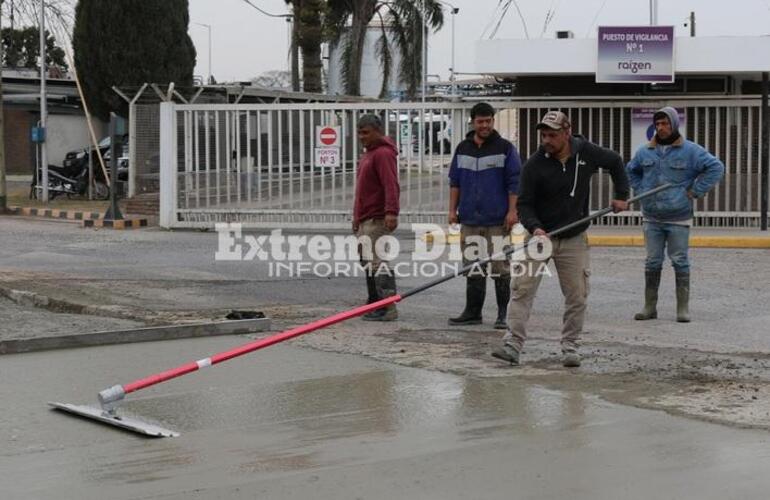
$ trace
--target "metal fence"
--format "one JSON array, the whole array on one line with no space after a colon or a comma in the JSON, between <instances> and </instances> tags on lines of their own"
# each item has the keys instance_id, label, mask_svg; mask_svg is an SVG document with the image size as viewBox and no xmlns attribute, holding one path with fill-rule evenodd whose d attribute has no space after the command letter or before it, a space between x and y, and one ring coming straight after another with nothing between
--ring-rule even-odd
<instances>
[{"instance_id":1,"label":"metal fence","mask_svg":"<svg viewBox=\"0 0 770 500\"><path fill-rule=\"evenodd\" d=\"M165 227L211 227L218 222L238 222L258 226L291 227L348 227L354 198L357 167L362 151L356 135L357 121L363 113L377 113L399 150L399 176L402 194L402 222L445 223L448 204L448 171L453 149L469 131L471 102L455 103L419 103L188 105L162 103L160 115L161 225ZM688 136L720 157L728 167L725 179L709 196L697 202L696 226L758 226L760 197L760 101L753 98L718 98L609 100L592 98L563 100L510 100L493 102L498 111L495 128L518 147L523 159L535 152L539 141L534 125L547 110L560 109L571 117L574 131L601 145L618 151L628 161L635 143L632 116L635 109L669 105L684 110ZM332 167L316 164L317 127L340 127L339 166ZM594 176L590 207L594 211L607 205L612 196L612 184L606 171ZM638 224L640 216L636 211L604 218L601 224Z\"/></svg>"}]
</instances>

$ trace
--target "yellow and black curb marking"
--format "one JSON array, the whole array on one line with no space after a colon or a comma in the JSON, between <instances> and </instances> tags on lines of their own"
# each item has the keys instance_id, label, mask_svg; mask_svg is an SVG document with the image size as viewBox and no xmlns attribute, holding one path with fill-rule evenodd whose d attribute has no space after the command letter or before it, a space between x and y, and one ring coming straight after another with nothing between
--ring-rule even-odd
<instances>
[{"instance_id":1,"label":"yellow and black curb marking","mask_svg":"<svg viewBox=\"0 0 770 500\"><path fill-rule=\"evenodd\" d=\"M13 214L22 216L50 218L66 220L94 220L103 218L105 214L98 212L90 212L70 210L26 207L9 207L9 211Z\"/></svg>"},{"instance_id":2,"label":"yellow and black curb marking","mask_svg":"<svg viewBox=\"0 0 770 500\"><path fill-rule=\"evenodd\" d=\"M722 236L706 236L690 235L690 246L696 248L717 248L770 249L770 236L752 236L748 235ZM596 235L588 234L588 242L590 246L644 247L644 235L619 234L611 235ZM444 241L449 244L459 244L461 235L452 233L447 238L442 234L427 233L423 238L428 243L436 243ZM512 237L512 243L519 243L523 241L522 237Z\"/></svg>"},{"instance_id":3,"label":"yellow and black curb marking","mask_svg":"<svg viewBox=\"0 0 770 500\"><path fill-rule=\"evenodd\" d=\"M134 219L108 220L103 219L89 220L83 220L83 227L94 228L107 228L120 230L127 229L136 229L144 227L147 227L148 223L147 219L136 218Z\"/></svg>"},{"instance_id":4,"label":"yellow and black curb marking","mask_svg":"<svg viewBox=\"0 0 770 500\"><path fill-rule=\"evenodd\" d=\"M41 208L25 207L9 207L9 212L15 215L31 217L38 217L74 221L81 221L82 227L92 228L131 229L141 228L149 226L147 218L131 218L119 220L104 220L105 214L100 212L93 212L70 210Z\"/></svg>"}]
</instances>

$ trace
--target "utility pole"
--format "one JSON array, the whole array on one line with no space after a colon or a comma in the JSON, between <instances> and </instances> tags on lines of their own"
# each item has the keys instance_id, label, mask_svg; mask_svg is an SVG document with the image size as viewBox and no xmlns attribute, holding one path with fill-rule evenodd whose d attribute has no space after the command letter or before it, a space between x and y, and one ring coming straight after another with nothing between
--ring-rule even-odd
<instances>
[{"instance_id":1,"label":"utility pole","mask_svg":"<svg viewBox=\"0 0 770 500\"><path fill-rule=\"evenodd\" d=\"M768 231L768 208L769 184L768 175L770 175L770 143L770 124L767 123L770 118L770 105L768 102L770 91L770 85L768 72L762 72L762 97L761 101L762 105L761 115L762 121L762 142L761 181L761 194L760 207L761 231Z\"/></svg>"},{"instance_id":2,"label":"utility pole","mask_svg":"<svg viewBox=\"0 0 770 500\"><path fill-rule=\"evenodd\" d=\"M4 113L2 99L2 70L4 57L2 44L0 42L0 214L5 213L7 209L6 167L5 157L4 128ZM4 0L0 0L0 27L2 24L2 9Z\"/></svg>"},{"instance_id":3,"label":"utility pole","mask_svg":"<svg viewBox=\"0 0 770 500\"><path fill-rule=\"evenodd\" d=\"M291 39L290 43L291 65L290 64L292 90L298 93L301 89L299 74L300 72L299 55L298 34L298 17L287 17L286 20L290 23Z\"/></svg>"},{"instance_id":4,"label":"utility pole","mask_svg":"<svg viewBox=\"0 0 770 500\"><path fill-rule=\"evenodd\" d=\"M456 94L456 78L455 71L456 73L455 62L455 19L460 9L453 6L451 10L452 18L451 48L452 56L452 66L450 71L451 89L451 95L454 97Z\"/></svg>"},{"instance_id":5,"label":"utility pole","mask_svg":"<svg viewBox=\"0 0 770 500\"><path fill-rule=\"evenodd\" d=\"M657 0L650 0L650 25L655 27L658 23L658 4Z\"/></svg>"},{"instance_id":6,"label":"utility pole","mask_svg":"<svg viewBox=\"0 0 770 500\"><path fill-rule=\"evenodd\" d=\"M690 36L695 38L696 34L696 24L695 13L694 11L690 13L690 19L689 23L690 27Z\"/></svg>"},{"instance_id":7,"label":"utility pole","mask_svg":"<svg viewBox=\"0 0 770 500\"><path fill-rule=\"evenodd\" d=\"M421 27L422 32L421 41L421 50L422 82L422 102L425 103L426 99L427 62L427 23L425 5L425 0L421 0L421 16L422 20Z\"/></svg>"},{"instance_id":8,"label":"utility pole","mask_svg":"<svg viewBox=\"0 0 770 500\"><path fill-rule=\"evenodd\" d=\"M195 25L196 24L207 29L208 31L208 79L206 83L208 85L212 85L212 29L211 25L202 23L197 23L196 21Z\"/></svg>"},{"instance_id":9,"label":"utility pole","mask_svg":"<svg viewBox=\"0 0 770 500\"><path fill-rule=\"evenodd\" d=\"M420 141L419 150L419 158L420 170L424 164L425 150L425 124L426 120L425 115L426 92L427 68L427 23L425 5L425 0L421 0L421 21L420 25L421 33L421 75L422 83L421 100L423 105L420 111L420 125L418 139Z\"/></svg>"},{"instance_id":10,"label":"utility pole","mask_svg":"<svg viewBox=\"0 0 770 500\"><path fill-rule=\"evenodd\" d=\"M47 135L47 100L46 77L47 70L46 57L45 0L40 0L40 81L40 126L42 130L42 136L40 144L40 158L42 170L42 201L47 204L49 200L48 181L48 165L46 135Z\"/></svg>"}]
</instances>

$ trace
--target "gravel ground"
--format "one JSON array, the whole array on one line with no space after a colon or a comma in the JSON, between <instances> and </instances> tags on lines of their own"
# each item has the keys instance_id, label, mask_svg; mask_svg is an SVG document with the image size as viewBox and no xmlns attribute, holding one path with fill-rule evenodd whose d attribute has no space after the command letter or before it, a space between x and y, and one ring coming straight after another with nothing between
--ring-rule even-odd
<instances>
[{"instance_id":1,"label":"gravel ground","mask_svg":"<svg viewBox=\"0 0 770 500\"><path fill-rule=\"evenodd\" d=\"M18 304L7 299L0 298L0 340L22 339L87 333L114 330L137 328L144 326L142 322L89 315L57 313L36 307L24 306Z\"/></svg>"}]
</instances>

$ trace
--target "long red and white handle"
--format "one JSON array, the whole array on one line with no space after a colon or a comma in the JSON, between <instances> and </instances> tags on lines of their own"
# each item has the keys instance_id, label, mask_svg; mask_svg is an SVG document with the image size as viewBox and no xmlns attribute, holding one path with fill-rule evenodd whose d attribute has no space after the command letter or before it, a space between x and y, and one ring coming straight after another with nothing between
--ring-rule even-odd
<instances>
[{"instance_id":1,"label":"long red and white handle","mask_svg":"<svg viewBox=\"0 0 770 500\"><path fill-rule=\"evenodd\" d=\"M393 295L373 303L365 305L324 318L235 348L152 375L134 381L123 385L117 385L104 390L99 393L99 400L103 408L109 409L118 401L128 394L163 382L231 359L332 325L396 303L402 300L402 295Z\"/></svg>"}]
</instances>

